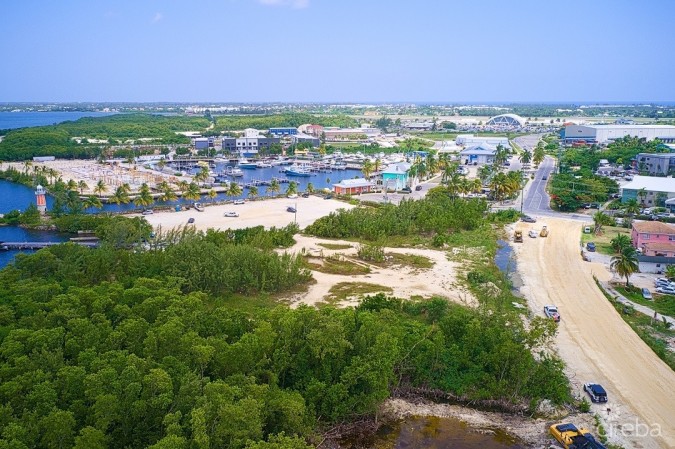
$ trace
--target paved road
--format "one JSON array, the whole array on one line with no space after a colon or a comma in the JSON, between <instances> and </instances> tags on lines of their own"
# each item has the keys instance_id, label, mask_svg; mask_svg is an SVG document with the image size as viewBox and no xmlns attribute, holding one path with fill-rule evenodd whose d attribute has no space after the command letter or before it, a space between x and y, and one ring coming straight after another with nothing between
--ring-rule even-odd
<instances>
[{"instance_id":1,"label":"paved road","mask_svg":"<svg viewBox=\"0 0 675 449\"><path fill-rule=\"evenodd\" d=\"M546 191L546 186L551 173L554 167L554 158L546 157L538 169L535 175L535 179L530 184L525 195L525 199L523 209L525 213L537 215L548 214L555 212L550 208L550 198Z\"/></svg>"}]
</instances>

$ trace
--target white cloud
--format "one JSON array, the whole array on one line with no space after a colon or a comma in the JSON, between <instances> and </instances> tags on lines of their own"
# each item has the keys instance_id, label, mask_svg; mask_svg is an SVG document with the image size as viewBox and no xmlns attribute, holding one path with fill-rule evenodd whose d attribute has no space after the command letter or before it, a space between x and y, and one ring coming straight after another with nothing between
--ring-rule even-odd
<instances>
[{"instance_id":1,"label":"white cloud","mask_svg":"<svg viewBox=\"0 0 675 449\"><path fill-rule=\"evenodd\" d=\"M161 12L156 12L151 22L154 23L156 23L162 20L164 16L163 15Z\"/></svg>"},{"instance_id":2,"label":"white cloud","mask_svg":"<svg viewBox=\"0 0 675 449\"><path fill-rule=\"evenodd\" d=\"M258 0L259 4L270 6L286 6L290 7L294 9L301 9L309 7L309 0Z\"/></svg>"}]
</instances>

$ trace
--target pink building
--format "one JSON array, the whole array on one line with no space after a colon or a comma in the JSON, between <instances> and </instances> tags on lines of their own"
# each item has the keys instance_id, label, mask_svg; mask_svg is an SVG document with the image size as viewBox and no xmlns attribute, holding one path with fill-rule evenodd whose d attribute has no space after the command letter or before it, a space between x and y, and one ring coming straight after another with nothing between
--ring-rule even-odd
<instances>
[{"instance_id":1,"label":"pink building","mask_svg":"<svg viewBox=\"0 0 675 449\"><path fill-rule=\"evenodd\" d=\"M631 234L632 243L635 248L641 251L643 255L652 256L675 257L675 226L657 221L641 221L639 222L633 222Z\"/></svg>"}]
</instances>

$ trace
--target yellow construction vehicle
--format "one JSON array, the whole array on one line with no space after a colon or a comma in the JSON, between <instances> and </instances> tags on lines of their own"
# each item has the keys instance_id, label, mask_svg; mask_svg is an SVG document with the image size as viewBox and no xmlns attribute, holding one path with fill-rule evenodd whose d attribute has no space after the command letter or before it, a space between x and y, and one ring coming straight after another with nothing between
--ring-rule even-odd
<instances>
[{"instance_id":1,"label":"yellow construction vehicle","mask_svg":"<svg viewBox=\"0 0 675 449\"><path fill-rule=\"evenodd\" d=\"M572 424L568 423L566 424L555 424L550 426L549 430L552 436L566 449L606 449L606 447L597 441L594 438L586 428L578 428Z\"/></svg>"},{"instance_id":2,"label":"yellow construction vehicle","mask_svg":"<svg viewBox=\"0 0 675 449\"><path fill-rule=\"evenodd\" d=\"M540 233L540 237L547 237L549 232L546 225L543 225L541 230Z\"/></svg>"},{"instance_id":3,"label":"yellow construction vehicle","mask_svg":"<svg viewBox=\"0 0 675 449\"><path fill-rule=\"evenodd\" d=\"M522 231L518 230L516 230L514 234L514 242L523 242Z\"/></svg>"}]
</instances>

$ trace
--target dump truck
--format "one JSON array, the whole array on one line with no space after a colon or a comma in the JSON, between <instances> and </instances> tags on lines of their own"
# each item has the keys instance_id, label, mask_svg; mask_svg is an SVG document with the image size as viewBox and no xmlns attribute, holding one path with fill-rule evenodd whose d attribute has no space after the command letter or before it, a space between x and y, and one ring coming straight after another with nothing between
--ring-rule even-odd
<instances>
[{"instance_id":1,"label":"dump truck","mask_svg":"<svg viewBox=\"0 0 675 449\"><path fill-rule=\"evenodd\" d=\"M541 230L540 233L540 237L547 237L549 232L546 225L543 225Z\"/></svg>"},{"instance_id":2,"label":"dump truck","mask_svg":"<svg viewBox=\"0 0 675 449\"><path fill-rule=\"evenodd\" d=\"M596 440L586 428L578 428L573 424L567 423L565 424L555 424L550 426L549 430L552 436L566 449L606 449L606 447Z\"/></svg>"},{"instance_id":3,"label":"dump truck","mask_svg":"<svg viewBox=\"0 0 675 449\"><path fill-rule=\"evenodd\" d=\"M516 230L514 234L514 242L523 242L523 240L522 231L518 230Z\"/></svg>"}]
</instances>

